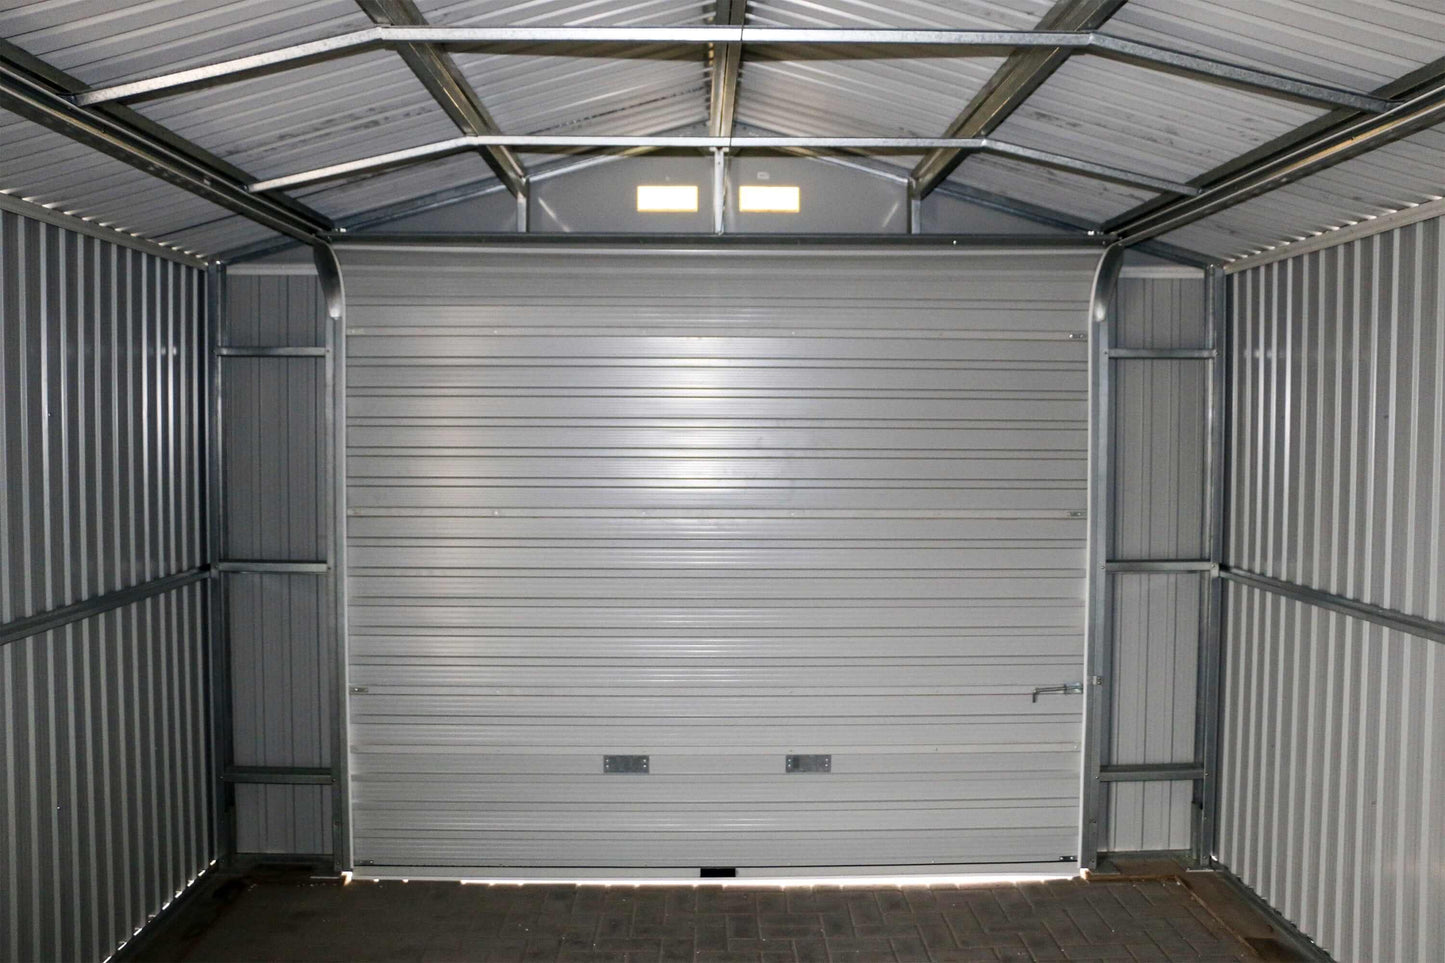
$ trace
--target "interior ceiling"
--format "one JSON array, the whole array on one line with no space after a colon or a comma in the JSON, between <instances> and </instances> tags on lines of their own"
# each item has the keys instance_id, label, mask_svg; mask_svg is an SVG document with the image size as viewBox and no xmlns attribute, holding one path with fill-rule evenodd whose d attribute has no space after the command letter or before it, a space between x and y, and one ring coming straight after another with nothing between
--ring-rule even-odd
<instances>
[{"instance_id":1,"label":"interior ceiling","mask_svg":"<svg viewBox=\"0 0 1445 963\"><path fill-rule=\"evenodd\" d=\"M254 180L287 174L456 137L458 128L394 49L374 50L138 101L127 106ZM1214 168L1331 113L1329 107L1076 52L992 134L1001 140L1175 181L1207 180ZM1445 6L1401 0L1126 0L1105 24L1103 32L1351 90L1373 91L1445 56ZM365 29L374 23L356 0L0 0L0 38L73 78L76 89L148 76ZM1004 63L1003 56L886 57L870 51L755 46L743 49L735 117L740 131L802 136L939 137ZM509 134L653 135L706 129L712 80L708 48L676 46L640 51L569 51L569 56L546 55L536 47L503 52L452 51L458 69L502 131ZM0 112L0 190L205 256L278 237L268 229L9 113ZM1436 198L1445 192L1444 129L1427 130L1166 234L1159 239L1216 258L1233 258ZM1056 4L1048 0L751 0L745 21L753 26L1034 30ZM711 0L415 0L425 22L439 26L698 26L712 23L719 5ZM974 154L951 173L947 183L1010 198L1099 226L1158 196L1155 192L1004 157ZM493 177L479 153L465 153L383 174L360 175L293 190L292 195L339 224L368 211ZM531 173L559 163L557 153L518 152ZM892 154L871 160L904 175L920 157Z\"/></svg>"}]
</instances>

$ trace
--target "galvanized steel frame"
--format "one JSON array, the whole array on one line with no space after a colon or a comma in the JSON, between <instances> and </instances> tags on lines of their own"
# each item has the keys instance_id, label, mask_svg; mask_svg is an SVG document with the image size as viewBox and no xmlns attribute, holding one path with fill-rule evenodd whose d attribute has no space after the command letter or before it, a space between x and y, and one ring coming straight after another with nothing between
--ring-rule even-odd
<instances>
[{"instance_id":1,"label":"galvanized steel frame","mask_svg":"<svg viewBox=\"0 0 1445 963\"><path fill-rule=\"evenodd\" d=\"M720 42L711 47L711 81L708 130L711 135L723 137L732 135L736 108L736 98L741 64L742 44L733 42ZM713 21L714 25L742 27L745 22L747 0L717 0Z\"/></svg>"},{"instance_id":2,"label":"galvanized steel frame","mask_svg":"<svg viewBox=\"0 0 1445 963\"><path fill-rule=\"evenodd\" d=\"M1088 317L1090 351L1087 594L1080 840L1078 858L1081 869L1091 870L1097 868L1104 820L1101 769L1107 753L1113 682L1113 636L1109 578L1106 566L1112 542L1113 470L1112 366L1108 357L1114 333L1118 286L1125 248L1113 242L1102 255L1095 276Z\"/></svg>"},{"instance_id":3,"label":"galvanized steel frame","mask_svg":"<svg viewBox=\"0 0 1445 963\"><path fill-rule=\"evenodd\" d=\"M327 468L321 507L322 517L329 518L327 535L330 568L327 577L330 602L326 624L335 647L335 678L331 732L333 864L337 872L350 871L352 860L349 763L348 650L346 579L346 519L345 346L346 342L344 289L339 263L330 245L318 245L312 250L326 310L328 355L325 370L325 402L322 447ZM526 193L518 196L519 204L526 204Z\"/></svg>"},{"instance_id":4,"label":"galvanized steel frame","mask_svg":"<svg viewBox=\"0 0 1445 963\"><path fill-rule=\"evenodd\" d=\"M766 136L728 137L673 135L620 136L614 135L515 135L494 134L459 137L256 181L246 188L255 195L283 188L308 185L353 174L400 167L455 154L478 146L503 145L539 150L584 148L606 150L645 148L652 149L770 150L799 148L834 151L916 151L935 148L996 154L1034 164L1066 170L1089 177L1165 193L1192 196L1198 189L1185 184L1079 158L984 137L967 138L899 137L822 137Z\"/></svg>"},{"instance_id":5,"label":"galvanized steel frame","mask_svg":"<svg viewBox=\"0 0 1445 963\"><path fill-rule=\"evenodd\" d=\"M395 49L418 80L465 135L479 135L499 132L498 126L449 54L433 45L400 44ZM509 192L519 197L526 193L527 172L515 154L505 146L487 145L479 148L478 153ZM411 0L357 0L358 5L377 25L426 26L426 19Z\"/></svg>"},{"instance_id":6,"label":"galvanized steel frame","mask_svg":"<svg viewBox=\"0 0 1445 963\"><path fill-rule=\"evenodd\" d=\"M1243 86L1282 96L1370 111L1386 111L1392 104L1385 98L1089 30L956 30L944 29L772 27L715 25L687 27L568 26L447 27L379 26L224 61L95 88L74 95L81 106L162 94L182 88L192 88L390 45L446 45L506 52L525 47L596 47L585 54L628 57L650 56L652 47L734 44L745 45L831 46L860 48L865 56L912 54L925 56L958 55L955 51L1040 48L1099 54L1233 86Z\"/></svg>"},{"instance_id":7,"label":"galvanized steel frame","mask_svg":"<svg viewBox=\"0 0 1445 963\"><path fill-rule=\"evenodd\" d=\"M214 819L217 859L226 864L236 852L235 788L220 776L234 762L234 727L228 584L219 567L226 553L225 499L223 445L224 384L221 346L226 328L227 306L226 268L216 263L207 270L207 329L206 348L207 377L206 472L207 558L214 574L209 595L211 708L213 768L216 773Z\"/></svg>"},{"instance_id":8,"label":"galvanized steel frame","mask_svg":"<svg viewBox=\"0 0 1445 963\"><path fill-rule=\"evenodd\" d=\"M50 82L0 50L0 106L101 152L129 164L280 233L306 241L333 226L329 220L313 214L288 199L260 198L246 190L242 179L212 163L197 159L198 147L186 144L177 147L178 138L170 134L171 144L134 125L93 108L78 106Z\"/></svg>"},{"instance_id":9,"label":"galvanized steel frame","mask_svg":"<svg viewBox=\"0 0 1445 963\"><path fill-rule=\"evenodd\" d=\"M947 137L988 137L1000 126L1068 59L1070 50L1060 47L1017 51L1009 56L945 131ZM1058 30L1090 30L1101 27L1127 0L1059 0L1039 21L1037 29ZM968 156L962 151L936 149L929 152L913 169L910 176L910 198L920 199L933 192Z\"/></svg>"},{"instance_id":10,"label":"galvanized steel frame","mask_svg":"<svg viewBox=\"0 0 1445 963\"><path fill-rule=\"evenodd\" d=\"M1221 602L1220 577L1225 527L1225 457L1228 303L1223 270L1213 265L1205 270L1205 309L1208 341L1205 349L1151 349L1115 348L1112 343L1114 314L1112 285L1101 265L1101 275L1096 284L1091 327L1095 342L1092 353L1091 386L1089 610L1084 769L1083 826L1080 860L1085 869L1097 866L1104 822L1105 782L1192 781L1193 786L1190 857L1195 866L1208 866L1214 848L1217 817L1219 732L1221 716ZM1114 487L1112 440L1113 433L1112 362L1119 360L1201 361L1209 365L1206 419L1205 540L1207 559L1111 559ZM1112 574L1196 574L1204 579L1195 706L1195 762L1160 764L1115 764L1106 762L1110 754L1108 734L1113 712L1113 648L1115 644Z\"/></svg>"},{"instance_id":11,"label":"galvanized steel frame","mask_svg":"<svg viewBox=\"0 0 1445 963\"><path fill-rule=\"evenodd\" d=\"M1194 785L1194 822L1191 828L1191 856L1196 867L1208 867L1216 851L1220 784L1220 734L1223 716L1223 586L1220 577L1226 549L1227 517L1230 305L1229 286L1223 270L1213 265L1205 273L1205 309L1210 354L1206 425L1208 436L1206 492L1206 547L1214 569L1204 588L1195 711L1195 756L1203 765L1202 777Z\"/></svg>"},{"instance_id":12,"label":"galvanized steel frame","mask_svg":"<svg viewBox=\"0 0 1445 963\"><path fill-rule=\"evenodd\" d=\"M1383 112L1314 135L1273 155L1255 161L1240 171L1205 184L1196 195L1124 215L1105 224L1105 229L1127 244L1135 244L1186 225L1427 128L1445 122L1445 81L1398 102Z\"/></svg>"},{"instance_id":13,"label":"galvanized steel frame","mask_svg":"<svg viewBox=\"0 0 1445 963\"><path fill-rule=\"evenodd\" d=\"M45 611L0 625L0 647L46 632L165 593L208 578L211 570L206 566L197 566L186 571L150 580L146 582Z\"/></svg>"},{"instance_id":14,"label":"galvanized steel frame","mask_svg":"<svg viewBox=\"0 0 1445 963\"><path fill-rule=\"evenodd\" d=\"M345 651L337 599L344 579L333 560L340 559L343 523L334 489L342 469L337 463L335 347L339 342L339 273L324 269L319 248L317 258L327 305L327 344L320 346L225 346L227 304L226 265L216 262L207 271L208 345L207 497L209 574L213 576L211 599L211 671L214 753L217 777L215 817L219 857L229 861L237 854L235 784L328 785L332 787L332 832L335 869L350 868L346 851L349 817L345 807L344 657L334 667L342 682L335 696L336 710L330 723L332 767L326 768L235 765L233 709L231 703L232 675L227 574L273 574L318 576L326 579L332 601L325 606L322 629ZM235 560L227 557L223 438L224 421L224 358L319 358L323 360L325 405L322 436L317 441L327 473L319 514L327 523L328 559L309 561L279 560Z\"/></svg>"},{"instance_id":15,"label":"galvanized steel frame","mask_svg":"<svg viewBox=\"0 0 1445 963\"><path fill-rule=\"evenodd\" d=\"M1316 607L1336 612L1379 625L1391 630L1445 644L1445 623L1427 619L1290 582L1228 566L1221 568L1222 579Z\"/></svg>"}]
</instances>

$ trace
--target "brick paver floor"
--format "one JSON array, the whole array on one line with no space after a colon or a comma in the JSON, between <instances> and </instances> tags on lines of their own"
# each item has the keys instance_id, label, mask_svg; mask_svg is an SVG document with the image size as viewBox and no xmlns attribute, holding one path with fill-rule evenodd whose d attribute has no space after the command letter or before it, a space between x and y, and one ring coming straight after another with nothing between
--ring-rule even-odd
<instances>
[{"instance_id":1,"label":"brick paver floor","mask_svg":"<svg viewBox=\"0 0 1445 963\"><path fill-rule=\"evenodd\" d=\"M251 884L212 919L157 959L225 960L492 961L675 963L845 963L1096 960L1256 960L1251 947L1232 934L1179 880L1094 877L1094 881L1064 880L1010 885L841 888L566 886L497 886L438 883Z\"/></svg>"}]
</instances>

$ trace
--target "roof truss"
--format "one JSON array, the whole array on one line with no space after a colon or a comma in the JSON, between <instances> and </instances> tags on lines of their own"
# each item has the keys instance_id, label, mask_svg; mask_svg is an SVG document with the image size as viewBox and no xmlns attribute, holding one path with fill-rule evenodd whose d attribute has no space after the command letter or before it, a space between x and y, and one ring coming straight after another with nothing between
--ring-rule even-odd
<instances>
[{"instance_id":1,"label":"roof truss","mask_svg":"<svg viewBox=\"0 0 1445 963\"><path fill-rule=\"evenodd\" d=\"M289 186L367 172L473 149L483 156L505 189L524 197L528 175L509 148L638 153L667 148L776 150L857 166L863 161L829 156L831 152L867 153L928 152L911 176L914 199L944 183L949 171L972 152L989 152L1153 190L1161 196L1096 229L1054 212L1026 211L1021 215L1084 228L1091 233L1166 250L1150 239L1445 119L1445 60L1373 92L1350 90L1105 34L1097 30L1124 0L1060 0L1036 30L1004 31L747 27L744 0L718 0L715 24L703 27L531 27L453 28L426 25L410 0L356 0L378 25L337 37L92 89L0 40L0 105L299 241L315 243L335 234L335 224L280 191ZM262 181L252 181L242 172L117 103L122 100L163 95L300 65L377 47L396 49L463 133L463 137ZM989 136L1066 57L1080 53L1106 56L1273 95L1336 106L1336 112L1185 184L1001 141ZM1013 50L1006 64L940 138L732 136L739 67L745 45L784 46L784 56L871 57L960 56ZM709 45L714 70L708 133L628 137L503 135L446 52L450 49L599 56L650 56L659 46ZM546 169L558 173L608 161L614 153ZM864 166L865 171L906 181L909 176ZM1002 209L1020 214L1019 202L1004 198ZM467 195L454 187L441 205Z\"/></svg>"},{"instance_id":2,"label":"roof truss","mask_svg":"<svg viewBox=\"0 0 1445 963\"><path fill-rule=\"evenodd\" d=\"M475 136L499 133L498 127L476 93L448 53L435 45L415 44L398 44L396 49L413 73L464 135ZM519 160L507 147L500 145L481 145L477 151L496 176L514 196L525 194L526 173ZM425 18L411 0L357 0L358 5L373 21L381 25L426 26Z\"/></svg>"}]
</instances>

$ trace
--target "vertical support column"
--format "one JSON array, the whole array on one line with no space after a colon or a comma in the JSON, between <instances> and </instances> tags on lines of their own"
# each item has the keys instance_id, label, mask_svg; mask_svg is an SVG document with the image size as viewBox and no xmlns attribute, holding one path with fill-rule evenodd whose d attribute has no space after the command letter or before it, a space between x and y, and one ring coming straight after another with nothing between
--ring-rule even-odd
<instances>
[{"instance_id":1,"label":"vertical support column","mask_svg":"<svg viewBox=\"0 0 1445 963\"><path fill-rule=\"evenodd\" d=\"M1211 355L1208 391L1208 469L1206 495L1208 557L1215 567L1205 586L1196 710L1196 758L1203 762L1204 778L1195 783L1194 816L1191 859L1201 869L1209 866L1216 850L1219 797L1220 728L1223 711L1222 697L1223 635L1223 579L1217 574L1225 559L1229 358L1229 305L1227 277L1218 265L1206 269L1205 309Z\"/></svg>"},{"instance_id":2,"label":"vertical support column","mask_svg":"<svg viewBox=\"0 0 1445 963\"><path fill-rule=\"evenodd\" d=\"M712 183L713 221L713 230L716 235L722 235L725 231L725 218L727 191L726 175L727 171L727 157L726 150L722 148L713 148L713 176Z\"/></svg>"},{"instance_id":3,"label":"vertical support column","mask_svg":"<svg viewBox=\"0 0 1445 963\"><path fill-rule=\"evenodd\" d=\"M215 262L206 269L206 327L204 349L206 364L206 487L205 498L207 525L205 558L210 568L210 583L207 595L210 638L208 654L209 712L213 774L212 827L214 850L223 864L236 853L235 786L222 777L234 760L231 672L231 654L226 580L219 570L219 563L226 557L225 518L222 448L223 387L221 354L227 299L225 266Z\"/></svg>"},{"instance_id":4,"label":"vertical support column","mask_svg":"<svg viewBox=\"0 0 1445 963\"><path fill-rule=\"evenodd\" d=\"M908 225L908 233L913 234L923 234L922 215L922 206L923 200L919 190L918 182L910 177L907 183Z\"/></svg>"},{"instance_id":5,"label":"vertical support column","mask_svg":"<svg viewBox=\"0 0 1445 963\"><path fill-rule=\"evenodd\" d=\"M1113 660L1112 600L1106 564L1111 553L1113 485L1112 458L1112 405L1110 352L1114 334L1116 293L1125 250L1117 243L1106 249L1096 270L1089 312L1090 344L1090 369L1088 583L1081 831L1078 859L1082 869L1096 868L1105 816L1101 767L1107 751L1112 698Z\"/></svg>"},{"instance_id":6,"label":"vertical support column","mask_svg":"<svg viewBox=\"0 0 1445 963\"><path fill-rule=\"evenodd\" d=\"M524 178L521 184L521 188L517 193L515 198L516 206L516 229L518 233L527 233L529 229L529 210L531 183L529 178Z\"/></svg>"},{"instance_id":7,"label":"vertical support column","mask_svg":"<svg viewBox=\"0 0 1445 963\"><path fill-rule=\"evenodd\" d=\"M327 620L335 648L335 680L331 735L333 866L338 873L351 870L349 787L348 700L349 692L346 619L345 500L345 331L344 293L339 266L331 247L319 244L313 251L327 314L327 351L325 374L324 438L322 448L328 467L320 509L328 520L328 586L330 598ZM523 210L527 191L518 196L519 214Z\"/></svg>"}]
</instances>

